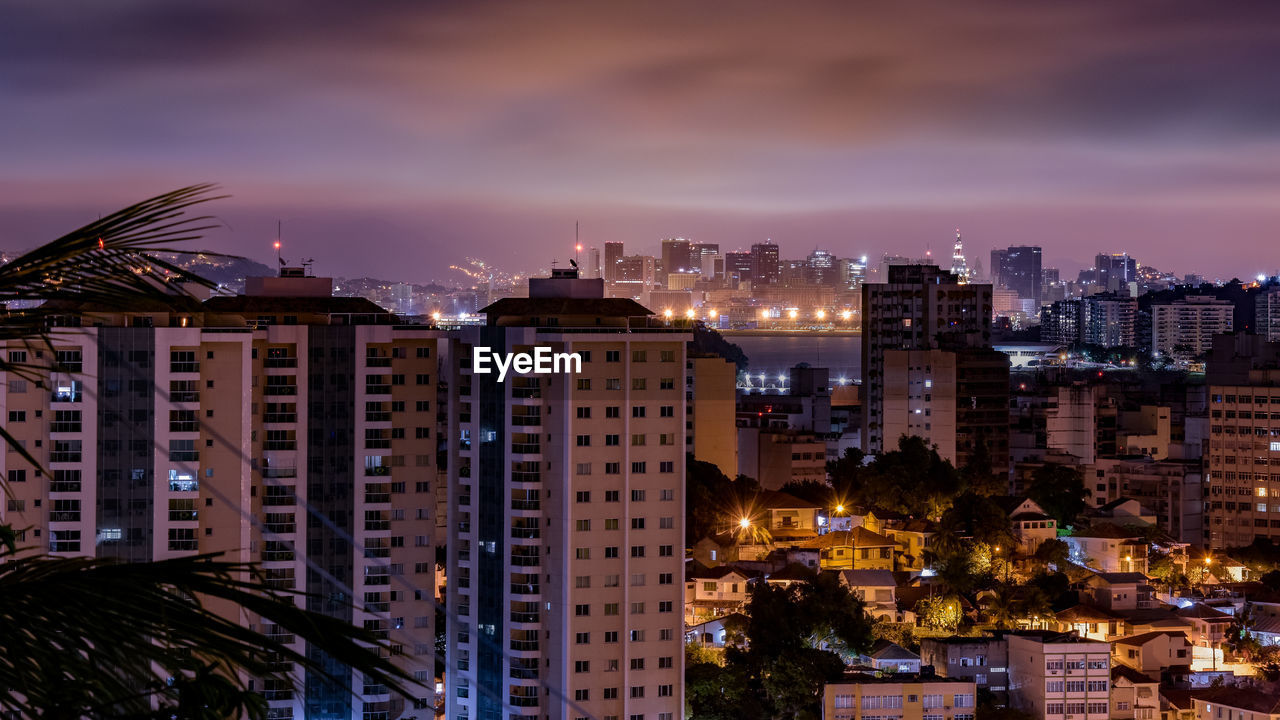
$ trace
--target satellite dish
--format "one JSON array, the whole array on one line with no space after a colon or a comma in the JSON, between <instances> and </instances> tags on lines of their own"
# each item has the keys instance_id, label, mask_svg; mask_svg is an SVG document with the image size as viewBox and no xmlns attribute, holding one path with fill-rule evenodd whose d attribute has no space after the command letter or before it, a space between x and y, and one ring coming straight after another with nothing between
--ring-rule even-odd
<instances>
[{"instance_id":1,"label":"satellite dish","mask_svg":"<svg viewBox=\"0 0 1280 720\"><path fill-rule=\"evenodd\" d=\"M572 267L576 269L577 267L578 269L578 264L575 259L570 259L569 261Z\"/></svg>"}]
</instances>

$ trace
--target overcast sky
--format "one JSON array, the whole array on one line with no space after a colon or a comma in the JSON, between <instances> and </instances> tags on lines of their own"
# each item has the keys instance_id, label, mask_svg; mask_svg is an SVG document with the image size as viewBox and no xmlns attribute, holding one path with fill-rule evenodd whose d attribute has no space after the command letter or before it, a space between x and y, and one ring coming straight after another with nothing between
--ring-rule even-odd
<instances>
[{"instance_id":1,"label":"overcast sky","mask_svg":"<svg viewBox=\"0 0 1280 720\"><path fill-rule=\"evenodd\" d=\"M1074 269L1101 251L1129 251L1143 263L1184 273L1247 277L1280 264L1280 3L1104 2L546 2L113 2L19 0L0 7L0 248L30 247L130 201L194 182L215 181L234 197L212 208L229 228L208 238L209 248L268 259L277 219L284 220L286 256L315 256L317 272L407 280L454 279L443 267L471 254L514 268L539 266L570 254L575 219L587 244L620 239L636 250L656 249L659 237L680 235L734 249L772 237L790 257L821 247L839 255L949 253L954 227L962 228L971 257L1005 244L1041 244L1047 263Z\"/></svg>"}]
</instances>

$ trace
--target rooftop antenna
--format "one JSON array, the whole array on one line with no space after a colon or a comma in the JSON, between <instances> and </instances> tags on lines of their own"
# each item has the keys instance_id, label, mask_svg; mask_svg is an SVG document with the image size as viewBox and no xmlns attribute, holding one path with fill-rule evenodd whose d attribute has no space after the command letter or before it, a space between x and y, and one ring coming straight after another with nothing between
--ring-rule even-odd
<instances>
[{"instance_id":1,"label":"rooftop antenna","mask_svg":"<svg viewBox=\"0 0 1280 720\"><path fill-rule=\"evenodd\" d=\"M315 263L314 258L305 258L301 261L304 271L304 275L310 276L311 266Z\"/></svg>"},{"instance_id":2,"label":"rooftop antenna","mask_svg":"<svg viewBox=\"0 0 1280 720\"><path fill-rule=\"evenodd\" d=\"M277 223L277 236L274 243L274 247L277 257L278 265L283 267L285 263L281 256L282 221L278 220Z\"/></svg>"},{"instance_id":3,"label":"rooftop antenna","mask_svg":"<svg viewBox=\"0 0 1280 720\"><path fill-rule=\"evenodd\" d=\"M579 222L575 220L575 259L574 266L576 269L577 265L576 260L580 259L580 254L582 250L582 246L579 239Z\"/></svg>"}]
</instances>

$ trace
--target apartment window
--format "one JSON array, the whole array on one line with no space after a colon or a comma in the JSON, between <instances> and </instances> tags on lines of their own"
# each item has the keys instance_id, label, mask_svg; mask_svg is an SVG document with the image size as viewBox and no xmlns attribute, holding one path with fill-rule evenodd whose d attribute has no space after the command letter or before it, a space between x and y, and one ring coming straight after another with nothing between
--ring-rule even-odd
<instances>
[{"instance_id":1,"label":"apartment window","mask_svg":"<svg viewBox=\"0 0 1280 720\"><path fill-rule=\"evenodd\" d=\"M589 661L575 661L575 673L585 673L590 672L590 665Z\"/></svg>"},{"instance_id":2,"label":"apartment window","mask_svg":"<svg viewBox=\"0 0 1280 720\"><path fill-rule=\"evenodd\" d=\"M590 519L580 519L576 521L576 530L580 532L590 532Z\"/></svg>"},{"instance_id":3,"label":"apartment window","mask_svg":"<svg viewBox=\"0 0 1280 720\"><path fill-rule=\"evenodd\" d=\"M607 350L605 353L606 358L606 362L620 362L620 351L614 350Z\"/></svg>"},{"instance_id":4,"label":"apartment window","mask_svg":"<svg viewBox=\"0 0 1280 720\"><path fill-rule=\"evenodd\" d=\"M621 378L610 378L606 380L606 390L621 390Z\"/></svg>"},{"instance_id":5,"label":"apartment window","mask_svg":"<svg viewBox=\"0 0 1280 720\"><path fill-rule=\"evenodd\" d=\"M660 390L669 390L674 389L674 378L660 378Z\"/></svg>"},{"instance_id":6,"label":"apartment window","mask_svg":"<svg viewBox=\"0 0 1280 720\"><path fill-rule=\"evenodd\" d=\"M673 545L659 545L659 553L660 557L673 557Z\"/></svg>"},{"instance_id":7,"label":"apartment window","mask_svg":"<svg viewBox=\"0 0 1280 720\"><path fill-rule=\"evenodd\" d=\"M673 697L673 685L670 684L658 685L658 695L661 697Z\"/></svg>"},{"instance_id":8,"label":"apartment window","mask_svg":"<svg viewBox=\"0 0 1280 720\"><path fill-rule=\"evenodd\" d=\"M592 472L592 467L591 463L576 463L576 475L590 475Z\"/></svg>"},{"instance_id":9,"label":"apartment window","mask_svg":"<svg viewBox=\"0 0 1280 720\"><path fill-rule=\"evenodd\" d=\"M646 435L642 434L632 434L631 439L631 444L633 447L646 446Z\"/></svg>"},{"instance_id":10,"label":"apartment window","mask_svg":"<svg viewBox=\"0 0 1280 720\"><path fill-rule=\"evenodd\" d=\"M193 528L172 528L168 530L168 549L171 551L193 551L198 549L196 535L196 530Z\"/></svg>"},{"instance_id":11,"label":"apartment window","mask_svg":"<svg viewBox=\"0 0 1280 720\"><path fill-rule=\"evenodd\" d=\"M645 518L631 518L631 528L634 530L640 530L644 529L645 525Z\"/></svg>"},{"instance_id":12,"label":"apartment window","mask_svg":"<svg viewBox=\"0 0 1280 720\"><path fill-rule=\"evenodd\" d=\"M575 583L577 589L587 589L591 587L590 576L575 576Z\"/></svg>"},{"instance_id":13,"label":"apartment window","mask_svg":"<svg viewBox=\"0 0 1280 720\"><path fill-rule=\"evenodd\" d=\"M607 644L616 644L618 641L618 631L606 631L604 634L604 642Z\"/></svg>"},{"instance_id":14,"label":"apartment window","mask_svg":"<svg viewBox=\"0 0 1280 720\"><path fill-rule=\"evenodd\" d=\"M646 472L646 462L641 461L639 462L633 462L631 465L631 472L634 474L642 474Z\"/></svg>"},{"instance_id":15,"label":"apartment window","mask_svg":"<svg viewBox=\"0 0 1280 720\"><path fill-rule=\"evenodd\" d=\"M591 390L591 380L588 378L579 378L577 381L577 389L580 391L587 391Z\"/></svg>"},{"instance_id":16,"label":"apartment window","mask_svg":"<svg viewBox=\"0 0 1280 720\"><path fill-rule=\"evenodd\" d=\"M8 411L8 419L9 423L26 422L26 411Z\"/></svg>"},{"instance_id":17,"label":"apartment window","mask_svg":"<svg viewBox=\"0 0 1280 720\"><path fill-rule=\"evenodd\" d=\"M415 381L417 385L428 385L431 383L429 374L416 374Z\"/></svg>"},{"instance_id":18,"label":"apartment window","mask_svg":"<svg viewBox=\"0 0 1280 720\"><path fill-rule=\"evenodd\" d=\"M580 407L582 406L576 408L576 414L577 418L582 419L589 419L591 416L591 407Z\"/></svg>"},{"instance_id":19,"label":"apartment window","mask_svg":"<svg viewBox=\"0 0 1280 720\"><path fill-rule=\"evenodd\" d=\"M619 615L619 603L604 603L604 616L615 616Z\"/></svg>"},{"instance_id":20,"label":"apartment window","mask_svg":"<svg viewBox=\"0 0 1280 720\"><path fill-rule=\"evenodd\" d=\"M647 389L647 385L646 378L633 378L632 380L631 389L634 391L644 391Z\"/></svg>"},{"instance_id":21,"label":"apartment window","mask_svg":"<svg viewBox=\"0 0 1280 720\"><path fill-rule=\"evenodd\" d=\"M645 490L639 489L633 489L631 492L631 502L641 502L645 500Z\"/></svg>"},{"instance_id":22,"label":"apartment window","mask_svg":"<svg viewBox=\"0 0 1280 720\"><path fill-rule=\"evenodd\" d=\"M639 670L644 670L645 664L644 658L632 658L630 661L630 669L634 671Z\"/></svg>"},{"instance_id":23,"label":"apartment window","mask_svg":"<svg viewBox=\"0 0 1280 720\"><path fill-rule=\"evenodd\" d=\"M674 407L669 405L665 405L660 407L660 416L665 418L674 417Z\"/></svg>"},{"instance_id":24,"label":"apartment window","mask_svg":"<svg viewBox=\"0 0 1280 720\"><path fill-rule=\"evenodd\" d=\"M605 463L605 474L615 475L620 474L620 463L615 462Z\"/></svg>"},{"instance_id":25,"label":"apartment window","mask_svg":"<svg viewBox=\"0 0 1280 720\"><path fill-rule=\"evenodd\" d=\"M619 547L614 546L609 546L604 549L606 559L614 559L618 558Z\"/></svg>"},{"instance_id":26,"label":"apartment window","mask_svg":"<svg viewBox=\"0 0 1280 720\"><path fill-rule=\"evenodd\" d=\"M615 419L620 418L620 407L616 406L608 406L605 408L606 416L605 414L606 419Z\"/></svg>"},{"instance_id":27,"label":"apartment window","mask_svg":"<svg viewBox=\"0 0 1280 720\"><path fill-rule=\"evenodd\" d=\"M605 490L605 502L619 502L619 491L615 490Z\"/></svg>"},{"instance_id":28,"label":"apartment window","mask_svg":"<svg viewBox=\"0 0 1280 720\"><path fill-rule=\"evenodd\" d=\"M674 489L661 489L660 500L663 501L674 501Z\"/></svg>"},{"instance_id":29,"label":"apartment window","mask_svg":"<svg viewBox=\"0 0 1280 720\"><path fill-rule=\"evenodd\" d=\"M586 447L590 446L590 435L576 435L576 445L579 447Z\"/></svg>"},{"instance_id":30,"label":"apartment window","mask_svg":"<svg viewBox=\"0 0 1280 720\"><path fill-rule=\"evenodd\" d=\"M11 483L25 482L27 478L27 471L24 469L10 469L7 473L8 481Z\"/></svg>"},{"instance_id":31,"label":"apartment window","mask_svg":"<svg viewBox=\"0 0 1280 720\"><path fill-rule=\"evenodd\" d=\"M575 607L575 616L580 617L585 617L590 615L589 605L585 604L576 604Z\"/></svg>"},{"instance_id":32,"label":"apartment window","mask_svg":"<svg viewBox=\"0 0 1280 720\"><path fill-rule=\"evenodd\" d=\"M630 556L633 558L640 558L645 557L645 546L631 546L630 551Z\"/></svg>"},{"instance_id":33,"label":"apartment window","mask_svg":"<svg viewBox=\"0 0 1280 720\"><path fill-rule=\"evenodd\" d=\"M590 643L590 633L584 632L580 632L575 634L575 644L581 645Z\"/></svg>"},{"instance_id":34,"label":"apartment window","mask_svg":"<svg viewBox=\"0 0 1280 720\"><path fill-rule=\"evenodd\" d=\"M620 435L614 434L606 434L605 437L605 442L606 446L620 446Z\"/></svg>"},{"instance_id":35,"label":"apartment window","mask_svg":"<svg viewBox=\"0 0 1280 720\"><path fill-rule=\"evenodd\" d=\"M581 560L590 560L590 548L576 548L575 553L576 559Z\"/></svg>"},{"instance_id":36,"label":"apartment window","mask_svg":"<svg viewBox=\"0 0 1280 720\"><path fill-rule=\"evenodd\" d=\"M674 529L674 517L661 517L660 520L660 529Z\"/></svg>"},{"instance_id":37,"label":"apartment window","mask_svg":"<svg viewBox=\"0 0 1280 720\"><path fill-rule=\"evenodd\" d=\"M646 410L645 406L632 406L632 418L644 418L646 415Z\"/></svg>"},{"instance_id":38,"label":"apartment window","mask_svg":"<svg viewBox=\"0 0 1280 720\"><path fill-rule=\"evenodd\" d=\"M618 688L603 688L603 698L607 700L610 699L617 699Z\"/></svg>"},{"instance_id":39,"label":"apartment window","mask_svg":"<svg viewBox=\"0 0 1280 720\"><path fill-rule=\"evenodd\" d=\"M590 502L590 491L576 491L576 502L581 503L585 503Z\"/></svg>"},{"instance_id":40,"label":"apartment window","mask_svg":"<svg viewBox=\"0 0 1280 720\"><path fill-rule=\"evenodd\" d=\"M659 575L659 585L673 585L673 573L663 573Z\"/></svg>"},{"instance_id":41,"label":"apartment window","mask_svg":"<svg viewBox=\"0 0 1280 720\"><path fill-rule=\"evenodd\" d=\"M667 656L659 658L659 669L669 669L673 667L673 657Z\"/></svg>"},{"instance_id":42,"label":"apartment window","mask_svg":"<svg viewBox=\"0 0 1280 720\"><path fill-rule=\"evenodd\" d=\"M671 613L672 611L673 603L670 601L660 601L658 613Z\"/></svg>"},{"instance_id":43,"label":"apartment window","mask_svg":"<svg viewBox=\"0 0 1280 720\"><path fill-rule=\"evenodd\" d=\"M674 473L674 461L660 461L660 473Z\"/></svg>"},{"instance_id":44,"label":"apartment window","mask_svg":"<svg viewBox=\"0 0 1280 720\"><path fill-rule=\"evenodd\" d=\"M630 697L634 699L643 698L645 694L644 692L645 688L642 686L632 686L630 689Z\"/></svg>"}]
</instances>

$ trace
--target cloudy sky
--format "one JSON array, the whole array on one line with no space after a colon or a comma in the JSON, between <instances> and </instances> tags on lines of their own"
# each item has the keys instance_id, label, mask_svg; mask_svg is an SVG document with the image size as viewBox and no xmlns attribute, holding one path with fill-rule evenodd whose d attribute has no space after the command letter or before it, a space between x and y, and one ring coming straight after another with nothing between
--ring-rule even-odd
<instances>
[{"instance_id":1,"label":"cloudy sky","mask_svg":"<svg viewBox=\"0 0 1280 720\"><path fill-rule=\"evenodd\" d=\"M286 256L314 256L318 272L418 281L451 278L442 267L471 254L514 268L539 266L569 253L576 219L588 244L620 239L636 250L655 249L661 236L688 236L731 249L772 237L792 257L820 247L841 255L948 253L954 227L963 229L971 255L1009 244L1041 244L1047 261L1073 270L1101 251L1129 251L1145 263L1176 271L1245 276L1280 267L1280 9L1275 2L831 2L314 2L17 0L0 7L0 248L29 247L129 201L194 182L215 181L234 197L212 208L228 228L209 237L210 248L268 259L277 219L285 221Z\"/></svg>"}]
</instances>

